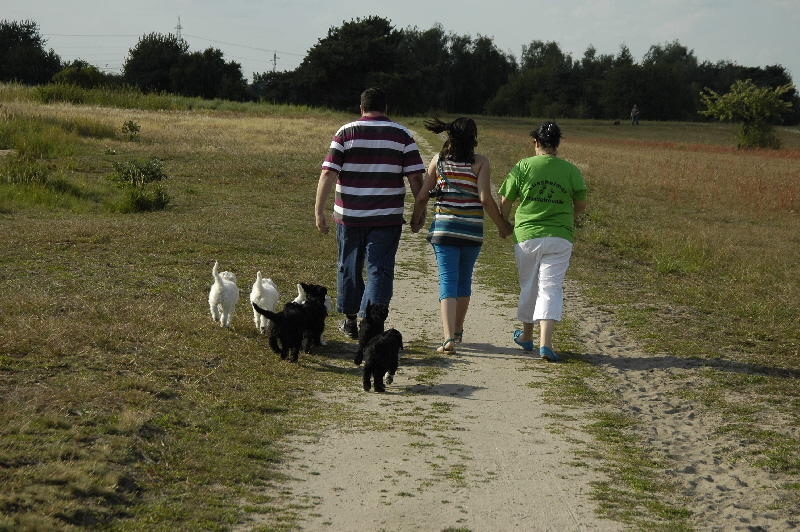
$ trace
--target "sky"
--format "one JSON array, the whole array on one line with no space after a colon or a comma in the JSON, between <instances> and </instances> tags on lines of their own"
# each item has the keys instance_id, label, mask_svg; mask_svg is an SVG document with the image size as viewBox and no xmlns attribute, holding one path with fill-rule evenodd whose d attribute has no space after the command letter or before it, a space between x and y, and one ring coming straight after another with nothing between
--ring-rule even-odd
<instances>
[{"instance_id":1,"label":"sky","mask_svg":"<svg viewBox=\"0 0 800 532\"><path fill-rule=\"evenodd\" d=\"M427 30L438 22L448 34L491 37L498 49L519 59L523 46L537 40L558 43L562 51L578 61L591 45L600 54L617 55L624 44L638 63L653 45L663 45L677 41L692 52L700 62L727 60L743 66L760 67L779 64L786 68L797 86L800 81L800 0L408 0L387 2L370 0L127 0L0 0L0 20L14 21L33 20L39 25L39 34L63 61L82 59L108 72L120 73L128 53L144 34L180 34L192 51L202 51L210 47L221 49L225 60L238 62L246 79L251 82L253 73L294 70L313 46L327 35L328 30L351 20L377 15L389 19L396 28Z\"/></svg>"}]
</instances>

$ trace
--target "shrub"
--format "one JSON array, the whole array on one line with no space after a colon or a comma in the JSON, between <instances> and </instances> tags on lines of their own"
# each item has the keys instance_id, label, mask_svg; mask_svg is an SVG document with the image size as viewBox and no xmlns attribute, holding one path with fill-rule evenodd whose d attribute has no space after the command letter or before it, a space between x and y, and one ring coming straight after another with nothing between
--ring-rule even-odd
<instances>
[{"instance_id":1,"label":"shrub","mask_svg":"<svg viewBox=\"0 0 800 532\"><path fill-rule=\"evenodd\" d=\"M54 103L61 102L65 103L82 104L87 102L87 90L76 85L64 83L55 83L36 87L33 92L34 98L44 103Z\"/></svg>"},{"instance_id":2,"label":"shrub","mask_svg":"<svg viewBox=\"0 0 800 532\"><path fill-rule=\"evenodd\" d=\"M149 190L134 188L127 188L127 196L123 202L117 206L117 210L122 213L151 212L159 210L164 210L170 202L170 198L160 185L157 185Z\"/></svg>"},{"instance_id":3,"label":"shrub","mask_svg":"<svg viewBox=\"0 0 800 532\"><path fill-rule=\"evenodd\" d=\"M126 199L114 209L122 213L138 212L148 212L165 209L171 200L169 196L160 184L147 188L148 184L161 181L167 177L163 172L163 163L155 157L147 161L135 160L112 163L117 172L109 177L110 179L126 190Z\"/></svg>"},{"instance_id":4,"label":"shrub","mask_svg":"<svg viewBox=\"0 0 800 532\"><path fill-rule=\"evenodd\" d=\"M129 141L133 141L137 139L139 133L141 128L138 124L132 120L128 120L123 124L122 129L123 134L127 135Z\"/></svg>"},{"instance_id":5,"label":"shrub","mask_svg":"<svg viewBox=\"0 0 800 532\"><path fill-rule=\"evenodd\" d=\"M142 189L149 183L163 180L167 177L163 172L163 163L155 157L148 161L134 160L122 162L114 162L113 165L116 171L110 178L121 186Z\"/></svg>"}]
</instances>

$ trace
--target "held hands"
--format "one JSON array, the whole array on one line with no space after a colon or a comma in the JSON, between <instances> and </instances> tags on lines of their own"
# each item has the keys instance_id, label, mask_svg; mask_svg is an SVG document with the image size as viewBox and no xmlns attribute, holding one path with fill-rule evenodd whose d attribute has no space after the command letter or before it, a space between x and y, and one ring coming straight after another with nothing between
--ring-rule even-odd
<instances>
[{"instance_id":1,"label":"held hands","mask_svg":"<svg viewBox=\"0 0 800 532\"><path fill-rule=\"evenodd\" d=\"M504 225L498 226L499 232L499 236L503 239L505 239L513 234L513 226L510 222L504 221L505 223Z\"/></svg>"},{"instance_id":2,"label":"held hands","mask_svg":"<svg viewBox=\"0 0 800 532\"><path fill-rule=\"evenodd\" d=\"M424 226L426 219L426 213L423 213L415 223L414 215L411 220L410 225L412 233L419 233Z\"/></svg>"}]
</instances>

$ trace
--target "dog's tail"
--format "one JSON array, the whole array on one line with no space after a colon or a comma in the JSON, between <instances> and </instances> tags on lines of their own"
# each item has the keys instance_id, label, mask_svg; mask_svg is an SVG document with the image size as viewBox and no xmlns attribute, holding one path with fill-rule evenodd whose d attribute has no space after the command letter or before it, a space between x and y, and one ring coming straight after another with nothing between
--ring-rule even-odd
<instances>
[{"instance_id":1,"label":"dog's tail","mask_svg":"<svg viewBox=\"0 0 800 532\"><path fill-rule=\"evenodd\" d=\"M216 260L212 269L212 275L217 283L222 284L223 281L218 272L218 263Z\"/></svg>"},{"instance_id":2,"label":"dog's tail","mask_svg":"<svg viewBox=\"0 0 800 532\"><path fill-rule=\"evenodd\" d=\"M295 303L304 303L306 299L306 295L305 291L302 286L299 282L296 286L298 293L298 295L294 300Z\"/></svg>"},{"instance_id":3,"label":"dog's tail","mask_svg":"<svg viewBox=\"0 0 800 532\"><path fill-rule=\"evenodd\" d=\"M258 313L263 315L274 322L275 324L279 324L280 320L283 316L278 314L261 308L255 303L251 302L252 306ZM272 333L270 334L269 343L270 348L277 354L281 354L281 349L278 343L278 336L275 328L273 325Z\"/></svg>"},{"instance_id":4,"label":"dog's tail","mask_svg":"<svg viewBox=\"0 0 800 532\"><path fill-rule=\"evenodd\" d=\"M260 308L255 302L251 302L254 309L260 314L266 317L274 322L279 323L281 318L281 316L274 312Z\"/></svg>"},{"instance_id":5,"label":"dog's tail","mask_svg":"<svg viewBox=\"0 0 800 532\"><path fill-rule=\"evenodd\" d=\"M256 282L257 280L257 285L260 287L262 283L262 275L261 271L258 271L257 273L257 277Z\"/></svg>"}]
</instances>

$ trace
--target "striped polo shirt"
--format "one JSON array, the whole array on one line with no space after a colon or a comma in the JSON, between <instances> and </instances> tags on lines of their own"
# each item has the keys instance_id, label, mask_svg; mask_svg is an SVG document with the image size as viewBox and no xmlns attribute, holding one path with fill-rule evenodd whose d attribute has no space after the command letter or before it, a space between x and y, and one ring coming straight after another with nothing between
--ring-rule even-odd
<instances>
[{"instance_id":1,"label":"striped polo shirt","mask_svg":"<svg viewBox=\"0 0 800 532\"><path fill-rule=\"evenodd\" d=\"M332 140L328 154L321 167L338 172L333 213L335 222L348 226L375 226L398 225L405 223L403 216L406 187L403 176L423 172L425 168L414 139L407 129L384 116L374 117L364 117L340 127Z\"/></svg>"},{"instance_id":2,"label":"striped polo shirt","mask_svg":"<svg viewBox=\"0 0 800 532\"><path fill-rule=\"evenodd\" d=\"M472 163L447 160L442 160L441 168L437 180L437 186L443 191L443 196L436 201L434 208L434 214L427 238L432 244L464 246L481 246L483 237L484 210L479 196L477 184L477 177L472 171Z\"/></svg>"}]
</instances>

